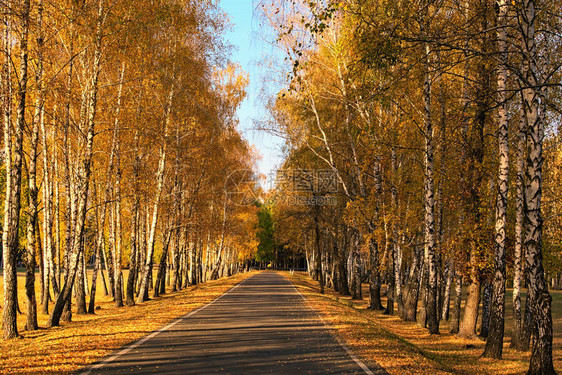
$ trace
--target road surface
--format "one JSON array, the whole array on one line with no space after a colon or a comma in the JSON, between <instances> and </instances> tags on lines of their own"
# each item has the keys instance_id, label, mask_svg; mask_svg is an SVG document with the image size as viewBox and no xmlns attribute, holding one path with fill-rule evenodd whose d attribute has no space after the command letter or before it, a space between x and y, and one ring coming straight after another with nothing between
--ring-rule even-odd
<instances>
[{"instance_id":1,"label":"road surface","mask_svg":"<svg viewBox=\"0 0 562 375\"><path fill-rule=\"evenodd\" d=\"M153 333L142 340L113 354L81 372L83 374L282 374L360 374L386 373L378 366L369 362L369 368L333 337L314 311L309 308L290 282L278 273L266 271L250 277L212 303L180 319L173 324Z\"/></svg>"}]
</instances>

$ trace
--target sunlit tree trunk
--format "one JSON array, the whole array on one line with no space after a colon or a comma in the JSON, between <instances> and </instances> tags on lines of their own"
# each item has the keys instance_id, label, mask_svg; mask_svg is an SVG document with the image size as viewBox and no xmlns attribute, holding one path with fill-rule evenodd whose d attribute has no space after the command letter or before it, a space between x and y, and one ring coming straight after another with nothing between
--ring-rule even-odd
<instances>
[{"instance_id":1,"label":"sunlit tree trunk","mask_svg":"<svg viewBox=\"0 0 562 375\"><path fill-rule=\"evenodd\" d=\"M59 198L60 200L59 177L58 148L55 146L53 150L53 182L54 196L53 209L54 231L55 231L54 238L54 250L55 255L53 258L57 260L57 265L55 275L53 275L57 285L57 290L59 290L58 285L59 287L61 282L62 266L61 247L60 206ZM57 128L54 129L54 139L57 140L58 136Z\"/></svg>"},{"instance_id":2,"label":"sunlit tree trunk","mask_svg":"<svg viewBox=\"0 0 562 375\"><path fill-rule=\"evenodd\" d=\"M190 277L191 259L189 254L189 249L191 245L188 241L188 235L186 230L185 237L185 241L183 250L181 256L181 262L183 266L183 270L181 284L181 289L184 289L188 287L190 281Z\"/></svg>"},{"instance_id":3,"label":"sunlit tree trunk","mask_svg":"<svg viewBox=\"0 0 562 375\"><path fill-rule=\"evenodd\" d=\"M458 273L456 273L455 282L455 292L453 302L453 307L451 315L450 328L450 333L455 334L459 333L460 319L461 313L462 291L462 276Z\"/></svg>"},{"instance_id":4,"label":"sunlit tree trunk","mask_svg":"<svg viewBox=\"0 0 562 375\"><path fill-rule=\"evenodd\" d=\"M369 289L370 299L368 308L375 310L383 310L384 308L381 301L381 285L380 264L378 243L375 237L369 240L369 260L370 266ZM382 169L380 157L377 157L375 162L373 174L374 174L374 187L378 197L381 197L382 193ZM377 217L380 212L382 198L378 198L376 203L375 214L375 220L381 220ZM369 224L371 232L374 232L376 226L373 224ZM359 293L361 290L361 279L359 276ZM357 248L359 244L353 247ZM359 252L358 248L355 252Z\"/></svg>"},{"instance_id":5,"label":"sunlit tree trunk","mask_svg":"<svg viewBox=\"0 0 562 375\"><path fill-rule=\"evenodd\" d=\"M133 207L131 211L131 226L130 249L129 272L127 280L126 295L126 303L129 307L135 304L134 296L135 298L135 276L137 273L137 264L139 248L138 237L139 209L139 205L138 198L134 196L133 201Z\"/></svg>"},{"instance_id":6,"label":"sunlit tree trunk","mask_svg":"<svg viewBox=\"0 0 562 375\"><path fill-rule=\"evenodd\" d=\"M381 300L381 283L380 270L379 255L378 244L376 239L371 239L369 243L369 263L370 267L369 274L370 272L369 285L369 303L368 308L375 310L384 310ZM360 277L359 279L359 290L360 288Z\"/></svg>"},{"instance_id":7,"label":"sunlit tree trunk","mask_svg":"<svg viewBox=\"0 0 562 375\"><path fill-rule=\"evenodd\" d=\"M140 209L140 192L138 191L140 162L139 147L139 131L138 128L135 132L135 158L133 166L133 192L131 216L131 228L130 251L129 272L126 291L126 304L130 306L135 305L135 283L138 272L138 267L139 249L140 243L139 239Z\"/></svg>"},{"instance_id":8,"label":"sunlit tree trunk","mask_svg":"<svg viewBox=\"0 0 562 375\"><path fill-rule=\"evenodd\" d=\"M94 246L93 256L95 260L94 268L92 276L92 282L90 292L90 297L88 307L88 314L95 314L95 301L97 285L97 279L101 264L101 247L96 238ZM102 232L100 225L100 220L98 207L99 205L99 201L97 197L97 189L95 179L92 183L94 192L93 191L94 198L95 210L94 208L96 226L98 233Z\"/></svg>"},{"instance_id":9,"label":"sunlit tree trunk","mask_svg":"<svg viewBox=\"0 0 562 375\"><path fill-rule=\"evenodd\" d=\"M493 292L490 316L490 324L488 338L483 356L490 358L502 358L505 318L505 302L506 264L505 260L506 236L507 200L508 190L509 152L508 125L507 80L507 26L508 4L507 0L498 0L497 4L498 8L498 47L500 63L498 69L497 86L498 104L498 127L499 161L498 190L496 208L495 241Z\"/></svg>"},{"instance_id":10,"label":"sunlit tree trunk","mask_svg":"<svg viewBox=\"0 0 562 375\"><path fill-rule=\"evenodd\" d=\"M193 241L191 245L189 250L190 264L190 284L195 286L198 282L197 273L197 256L196 252L197 242Z\"/></svg>"},{"instance_id":11,"label":"sunlit tree trunk","mask_svg":"<svg viewBox=\"0 0 562 375\"><path fill-rule=\"evenodd\" d=\"M420 290L421 279L423 275L423 263L424 253L423 249L414 249L412 255L413 259L409 274L408 281L405 290L405 295L403 317L404 321L411 321L415 322L417 317L417 312Z\"/></svg>"},{"instance_id":12,"label":"sunlit tree trunk","mask_svg":"<svg viewBox=\"0 0 562 375\"><path fill-rule=\"evenodd\" d=\"M164 137L163 142L160 148L160 155L156 177L156 189L152 212L152 220L148 236L146 260L142 270L141 283L137 303L141 303L145 301L148 288L149 279L152 266L156 232L159 210L159 206L164 185L164 178L167 154L167 149L166 145L169 126L171 119L171 109L174 92L173 84L170 89L165 116L164 133Z\"/></svg>"},{"instance_id":13,"label":"sunlit tree trunk","mask_svg":"<svg viewBox=\"0 0 562 375\"><path fill-rule=\"evenodd\" d=\"M50 157L56 160L56 143L49 151L48 135L43 116L40 122L41 126L41 141L43 148L43 242L43 263L41 264L42 272L39 273L43 276L42 283L42 296L41 300L44 314L49 314L49 281L52 285L55 296L59 294L58 281L58 268L55 262L57 258L56 253L55 242L53 236L53 176L51 173L51 165ZM43 34L38 37L38 71L42 69ZM42 22L42 0L39 7L38 28L42 34L42 29L40 19ZM53 129L56 129L57 113L57 102L53 108ZM42 92L39 96L43 96ZM51 157L51 150L53 155Z\"/></svg>"},{"instance_id":14,"label":"sunlit tree trunk","mask_svg":"<svg viewBox=\"0 0 562 375\"><path fill-rule=\"evenodd\" d=\"M106 270L110 296L114 297L115 286L115 282L114 259L112 250L114 241L114 232L111 227L111 226L115 224L114 220L108 219L109 227L107 232L108 240L106 245L104 240L104 246L101 248L104 253L104 260L105 270ZM107 218L111 213L109 206L109 202L111 195L111 180L108 180L108 184L107 199L103 201L105 202L104 205L109 207L102 208L106 211L104 218ZM99 235L105 234L105 223L102 227L102 231Z\"/></svg>"},{"instance_id":15,"label":"sunlit tree trunk","mask_svg":"<svg viewBox=\"0 0 562 375\"><path fill-rule=\"evenodd\" d=\"M28 168L28 187L29 185L27 235L26 248L27 255L26 268L26 286L27 308L27 315L26 330L30 331L38 328L37 319L37 307L35 291L35 276L36 260L35 262L37 244L36 238L39 233L36 233L38 208L38 190L36 182L37 160L38 133L39 129L37 122L44 121L44 116L42 99L38 99L32 132L31 147L29 158L30 160Z\"/></svg>"},{"instance_id":16,"label":"sunlit tree trunk","mask_svg":"<svg viewBox=\"0 0 562 375\"><path fill-rule=\"evenodd\" d=\"M219 278L219 272L223 259L223 253L225 245L225 238L227 227L227 212L228 206L227 191L224 192L223 215L221 229L221 234L219 243L219 247L214 269L213 270L210 277L210 280L215 280ZM323 293L324 289L322 283L321 288L321 293Z\"/></svg>"},{"instance_id":17,"label":"sunlit tree trunk","mask_svg":"<svg viewBox=\"0 0 562 375\"><path fill-rule=\"evenodd\" d=\"M519 126L516 161L516 193L515 197L516 211L515 235L513 290L513 331L511 341L511 347L520 350L524 349L523 341L522 326L521 286L523 278L523 233L524 211L524 181L525 165L526 127L525 114L523 108L521 108L521 118L519 122Z\"/></svg>"},{"instance_id":18,"label":"sunlit tree trunk","mask_svg":"<svg viewBox=\"0 0 562 375\"><path fill-rule=\"evenodd\" d=\"M31 143L30 162L28 168L28 175L29 195L26 250L27 255L26 266L26 286L27 308L27 315L26 330L30 331L38 328L37 319L37 307L35 291L35 273L36 263L35 259L36 255L36 229L38 205L37 198L38 194L38 190L36 182L36 165L37 155L38 133L39 125L35 124L33 126ZM35 110L41 112L37 116L41 117L41 119L36 118L37 121L43 121L43 110L41 105Z\"/></svg>"},{"instance_id":19,"label":"sunlit tree trunk","mask_svg":"<svg viewBox=\"0 0 562 375\"><path fill-rule=\"evenodd\" d=\"M122 246L121 209L121 177L122 173L120 160L121 154L120 149L119 116L122 104L123 85L125 70L125 64L123 61L121 68L119 79L118 95L115 114L114 133L113 137L115 153L115 171L116 169L114 190L115 198L114 208L115 232L113 246L114 272L114 277L115 283L114 288L114 299L116 307L123 307L122 284L121 258Z\"/></svg>"},{"instance_id":20,"label":"sunlit tree trunk","mask_svg":"<svg viewBox=\"0 0 562 375\"><path fill-rule=\"evenodd\" d=\"M44 180L43 185L44 214L43 227L43 257L42 272L43 279L42 302L41 300L43 314L49 314L48 308L50 296L49 291L49 283L51 283L56 297L59 293L60 275L61 271L60 262L60 232L58 176L58 153L56 142L58 133L57 130L57 106L55 102L53 109L53 120L52 125L54 130L53 145L49 148L49 139L45 121L41 121L41 128L43 152L43 176ZM52 170L50 158L52 158Z\"/></svg>"},{"instance_id":21,"label":"sunlit tree trunk","mask_svg":"<svg viewBox=\"0 0 562 375\"><path fill-rule=\"evenodd\" d=\"M20 54L19 83L17 99L16 119L13 146L11 136L11 125L9 121L5 123L5 135L6 185L3 234L4 293L3 316L2 326L4 339L10 339L18 336L17 321L17 269L16 258L19 247L19 238L18 234L20 213L20 205L23 153L23 135L25 127L25 115L27 94L28 72L28 40L30 17L30 0L24 0L20 9L21 28L20 43Z\"/></svg>"},{"instance_id":22,"label":"sunlit tree trunk","mask_svg":"<svg viewBox=\"0 0 562 375\"><path fill-rule=\"evenodd\" d=\"M397 186L395 178L397 177L399 167L397 159L396 149L393 147L391 150L391 163L392 173L394 177L392 180L391 189L391 195L392 219L391 223L392 239L392 246L391 250L393 253L392 259L393 265L392 269L393 271L390 276L393 280L392 284L394 287L394 299L397 304L398 310L402 310L402 279L401 275L402 259L402 251L398 229L398 222L399 206Z\"/></svg>"},{"instance_id":23,"label":"sunlit tree trunk","mask_svg":"<svg viewBox=\"0 0 562 375\"><path fill-rule=\"evenodd\" d=\"M475 247L477 246L474 242L470 242L470 265L471 269L469 278L470 282L467 288L467 296L466 303L462 317L458 334L462 337L473 338L476 334L476 327L478 316L478 310L480 302L480 283L481 285L480 276L478 270L478 262L476 259L476 251Z\"/></svg>"},{"instance_id":24,"label":"sunlit tree trunk","mask_svg":"<svg viewBox=\"0 0 562 375\"><path fill-rule=\"evenodd\" d=\"M153 297L157 297L165 293L162 293L162 284L165 292L165 276L167 259L170 245L170 241L172 236L172 231L169 227L168 229L164 231L163 238L163 244L161 258L159 264L158 270L153 291Z\"/></svg>"},{"instance_id":25,"label":"sunlit tree trunk","mask_svg":"<svg viewBox=\"0 0 562 375\"><path fill-rule=\"evenodd\" d=\"M386 291L387 299L387 305L385 309L384 313L388 315L394 315L395 289L395 277L394 279L395 271L394 246L395 240L389 232L392 230L388 228L389 224L386 220L385 222L385 227L386 247L385 252L388 258L387 263L387 293Z\"/></svg>"},{"instance_id":26,"label":"sunlit tree trunk","mask_svg":"<svg viewBox=\"0 0 562 375\"><path fill-rule=\"evenodd\" d=\"M75 283L74 287L74 291L76 302L76 313L79 315L85 315L88 313L87 309L85 288L86 288L84 275L85 271L84 262L84 244L82 240L79 252L79 258L77 267Z\"/></svg>"},{"instance_id":27,"label":"sunlit tree trunk","mask_svg":"<svg viewBox=\"0 0 562 375\"><path fill-rule=\"evenodd\" d=\"M207 240L205 244L205 251L203 250L204 246L204 242L203 239L200 240L199 257L198 259L201 277L199 281L200 283L204 283L206 280L206 276L208 268L207 265L207 259L209 258L210 248L210 230L207 230L207 234L206 236ZM212 208L211 211L212 213Z\"/></svg>"},{"instance_id":28,"label":"sunlit tree trunk","mask_svg":"<svg viewBox=\"0 0 562 375\"><path fill-rule=\"evenodd\" d=\"M341 294L346 296L351 294L349 289L347 268L346 265L346 258L347 258L345 253L346 247L344 244L335 244L338 246L337 253L337 258L338 276L339 274L338 280L340 284L338 289ZM343 237L344 241L348 237L344 235Z\"/></svg>"},{"instance_id":29,"label":"sunlit tree trunk","mask_svg":"<svg viewBox=\"0 0 562 375\"><path fill-rule=\"evenodd\" d=\"M349 253L349 277L351 281L350 284L352 298L357 300L362 299L361 268L360 245L361 247L361 233L355 228L350 228L349 241L350 248Z\"/></svg>"},{"instance_id":30,"label":"sunlit tree trunk","mask_svg":"<svg viewBox=\"0 0 562 375\"><path fill-rule=\"evenodd\" d=\"M139 213L140 218L139 223L139 242L138 255L139 255L137 267L137 271L138 273L136 281L136 287L137 299L139 293L143 278L143 274L144 266L146 262L147 248L147 232L150 225L150 209L148 205L142 208L144 212Z\"/></svg>"},{"instance_id":31,"label":"sunlit tree trunk","mask_svg":"<svg viewBox=\"0 0 562 375\"><path fill-rule=\"evenodd\" d=\"M541 86L538 55L535 41L536 13L534 0L523 0L520 15L520 22L523 42L522 47L524 58L525 79L523 91L523 106L527 123L527 162L525 174L525 196L524 245L526 262L528 266L529 296L533 303L529 305L532 312L532 331L533 335L530 365L527 374L555 374L552 355L553 335L551 304L553 299L549 294L543 268L542 239L542 229L543 221L541 213L543 148L545 120L544 115L544 92L545 88Z\"/></svg>"},{"instance_id":32,"label":"sunlit tree trunk","mask_svg":"<svg viewBox=\"0 0 562 375\"><path fill-rule=\"evenodd\" d=\"M69 274L69 266L73 237L73 224L75 213L75 201L72 190L74 178L74 174L71 161L73 157L70 136L72 115L71 110L71 106L73 98L73 93L72 89L73 85L74 67L75 61L74 56L74 40L76 35L75 18L77 17L75 3L72 3L71 16L69 27L70 27L70 58L68 68L65 113L63 139L64 149L63 153L64 161L64 173L63 182L65 193L66 206L64 210L65 230L65 240L63 261L61 261L62 275L62 279L67 279ZM65 302L64 311L62 317L63 321L70 321L72 316L71 305L71 297ZM85 106L85 98L86 90L84 90L82 101L82 105ZM60 209L61 205L58 203Z\"/></svg>"},{"instance_id":33,"label":"sunlit tree trunk","mask_svg":"<svg viewBox=\"0 0 562 375\"><path fill-rule=\"evenodd\" d=\"M205 281L204 279L203 272L203 241L201 238L198 242L196 259L197 279L197 283L201 283Z\"/></svg>"},{"instance_id":34,"label":"sunlit tree trunk","mask_svg":"<svg viewBox=\"0 0 562 375\"><path fill-rule=\"evenodd\" d=\"M484 281L482 291L482 300L481 302L482 306L481 329L479 335L482 338L486 338L489 336L490 322L491 311L492 293L493 286L492 281L487 278Z\"/></svg>"},{"instance_id":35,"label":"sunlit tree trunk","mask_svg":"<svg viewBox=\"0 0 562 375\"><path fill-rule=\"evenodd\" d=\"M4 153L2 162L7 165L11 158L11 147L7 147L11 144L12 104L12 63L10 57L12 54L12 43L10 42L12 38L11 11L10 13L11 1L7 0L1 9L4 13L2 17L2 57L3 55L0 81L2 92L1 105L2 115L1 117L3 130L2 134L3 138ZM2 272L4 272L4 250L2 247L2 257L0 261L2 268Z\"/></svg>"},{"instance_id":36,"label":"sunlit tree trunk","mask_svg":"<svg viewBox=\"0 0 562 375\"><path fill-rule=\"evenodd\" d=\"M451 289L453 278L453 273L452 262L447 260L446 271L445 282L443 296L443 301L441 311L441 320L449 320L450 310L450 303Z\"/></svg>"},{"instance_id":37,"label":"sunlit tree trunk","mask_svg":"<svg viewBox=\"0 0 562 375\"><path fill-rule=\"evenodd\" d=\"M26 251L27 255L26 268L26 281L27 315L26 330L30 331L38 329L37 316L37 307L35 291L36 245L36 233L38 210L37 164L39 140L39 127L44 128L44 115L43 66L43 32L42 28L43 14L43 1L41 0L38 5L37 26L38 31L37 46L37 50L38 56L36 78L38 92L35 104L35 112L32 125L29 156L28 171L28 217L26 235Z\"/></svg>"},{"instance_id":38,"label":"sunlit tree trunk","mask_svg":"<svg viewBox=\"0 0 562 375\"><path fill-rule=\"evenodd\" d=\"M424 250L427 263L426 269L428 274L427 305L427 320L429 332L433 334L439 333L439 324L437 302L437 273L435 249L435 215L434 192L434 176L433 127L431 115L431 79L429 71L429 56L430 52L428 44L425 47L425 60L426 68L424 86L424 116L425 150L425 197L424 201L425 205L425 218L424 222L425 234L425 246Z\"/></svg>"},{"instance_id":39,"label":"sunlit tree trunk","mask_svg":"<svg viewBox=\"0 0 562 375\"><path fill-rule=\"evenodd\" d=\"M172 253L172 273L170 283L172 293L182 289L182 277L183 263L181 262L183 253L185 248L185 244L186 230L177 228L176 231L176 245L174 250Z\"/></svg>"},{"instance_id":40,"label":"sunlit tree trunk","mask_svg":"<svg viewBox=\"0 0 562 375\"><path fill-rule=\"evenodd\" d=\"M319 217L320 213L319 212L320 208L317 204L314 207L314 215L315 245L315 249L317 256L315 261L315 265L316 271L318 278L321 295L324 293L324 280L322 262L322 249L320 244L321 240Z\"/></svg>"},{"instance_id":41,"label":"sunlit tree trunk","mask_svg":"<svg viewBox=\"0 0 562 375\"><path fill-rule=\"evenodd\" d=\"M54 180L57 175L51 174L50 155L51 154L48 142L47 130L44 119L41 123L41 127L43 154L43 203L44 207L43 220L43 235L44 239L42 253L43 262L40 266L42 270L42 306L44 314L48 314L49 292L49 283L51 283L56 296L59 292L58 285L58 275L59 271L55 261L58 258L56 252L56 242L53 236L53 227L55 215L53 208L57 209L58 202L53 205L53 192ZM53 128L56 128L57 110L56 103L53 109ZM53 155L53 160L57 157L56 144L51 148Z\"/></svg>"},{"instance_id":42,"label":"sunlit tree trunk","mask_svg":"<svg viewBox=\"0 0 562 375\"><path fill-rule=\"evenodd\" d=\"M419 301L421 305L416 318L418 325L422 327L427 328L427 318L428 320L427 308L428 304L427 303L429 289L428 278L428 264L424 248L423 262L420 271L420 292Z\"/></svg>"}]
</instances>

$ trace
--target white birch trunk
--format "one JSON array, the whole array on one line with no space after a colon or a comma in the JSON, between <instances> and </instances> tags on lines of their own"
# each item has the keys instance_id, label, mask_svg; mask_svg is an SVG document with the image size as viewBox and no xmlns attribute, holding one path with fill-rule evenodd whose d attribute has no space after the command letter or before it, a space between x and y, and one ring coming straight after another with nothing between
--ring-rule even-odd
<instances>
[{"instance_id":1,"label":"white birch trunk","mask_svg":"<svg viewBox=\"0 0 562 375\"><path fill-rule=\"evenodd\" d=\"M498 141L499 151L498 192L496 206L495 241L495 260L492 301L490 315L489 333L483 356L498 359L502 357L505 319L505 310L506 266L505 259L506 237L507 200L508 190L509 153L508 126L507 77L507 28L508 4L507 0L498 0L498 47L500 63L498 69L497 83L498 109Z\"/></svg>"},{"instance_id":2,"label":"white birch trunk","mask_svg":"<svg viewBox=\"0 0 562 375\"><path fill-rule=\"evenodd\" d=\"M513 297L513 318L514 326L511 343L511 346L522 351L523 347L521 296L521 287L523 275L523 233L524 211L524 177L525 165L526 125L524 109L521 107L521 118L519 124L516 164L516 195L515 199L516 203L515 243L514 256Z\"/></svg>"},{"instance_id":3,"label":"white birch trunk","mask_svg":"<svg viewBox=\"0 0 562 375\"><path fill-rule=\"evenodd\" d=\"M525 82L523 82L523 106L528 127L526 132L527 136L527 162L525 174L525 197L524 246L529 278L528 297L533 319L533 343L530 363L528 374L554 374L552 351L553 340L552 313L552 300L547 287L542 258L542 230L543 220L541 214L543 148L545 122L544 103L545 89L542 85L538 62L539 58L535 38L535 31L537 18L534 0L523 0L520 18L522 37L522 48L524 55Z\"/></svg>"},{"instance_id":4,"label":"white birch trunk","mask_svg":"<svg viewBox=\"0 0 562 375\"><path fill-rule=\"evenodd\" d=\"M2 319L3 336L6 339L18 337L17 320L18 305L17 292L17 274L16 255L19 248L19 240L18 231L19 225L22 169L23 155L23 135L25 127L25 115L27 94L28 72L28 40L30 16L30 0L23 0L20 17L22 22L20 41L20 54L19 85L17 97L17 106L14 139L12 148L11 129L11 121L6 121L4 129L6 168L6 188L4 212L4 220L2 242L3 240L4 288L3 321Z\"/></svg>"},{"instance_id":5,"label":"white birch trunk","mask_svg":"<svg viewBox=\"0 0 562 375\"><path fill-rule=\"evenodd\" d=\"M168 131L171 119L171 110L174 92L173 84L170 89L165 116L165 126L163 143L160 150L160 155L156 177L157 183L155 197L152 210L152 220L148 236L146 257L142 275L141 283L138 297L137 298L137 303L145 302L145 294L147 290L152 265L155 241L155 237L160 203L164 182L167 153L167 141Z\"/></svg>"},{"instance_id":6,"label":"white birch trunk","mask_svg":"<svg viewBox=\"0 0 562 375\"><path fill-rule=\"evenodd\" d=\"M424 257L427 263L425 267L428 273L427 316L428 329L431 334L439 334L439 324L437 302L437 273L435 247L435 215L434 182L434 161L433 138L433 127L431 115L431 80L429 69L430 50L427 44L425 46L425 61L424 100L424 122L425 144L425 197L424 201L425 205L425 217L424 221L425 235L425 240Z\"/></svg>"}]
</instances>

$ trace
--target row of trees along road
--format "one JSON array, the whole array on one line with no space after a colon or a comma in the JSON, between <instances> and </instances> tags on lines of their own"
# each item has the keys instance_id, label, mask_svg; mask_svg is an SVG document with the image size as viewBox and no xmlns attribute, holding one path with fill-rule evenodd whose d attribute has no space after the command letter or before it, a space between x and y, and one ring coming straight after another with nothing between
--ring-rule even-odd
<instances>
[{"instance_id":1,"label":"row of trees along road","mask_svg":"<svg viewBox=\"0 0 562 375\"><path fill-rule=\"evenodd\" d=\"M450 320L450 331L464 337L476 337L479 306L483 304L481 335L487 339L484 357L501 358L504 338L506 283L513 284L513 336L510 344L523 351L532 346L529 374L554 374L552 358L553 331L548 283L559 284L560 266L560 173L560 86L562 6L560 2L525 0L425 0L411 1L351 0L314 2L273 0L263 5L263 18L276 28L278 45L284 49L292 70L288 84L269 105L274 118L271 129L286 138L287 152L284 168L305 171L330 170L338 181L338 192L319 189L311 173L308 191L278 188L280 194L336 198L331 204L298 205L285 198L274 206L277 243L306 253L312 277L340 292L361 299L361 281L368 276L370 308L395 313L406 321L416 321L438 335L440 320ZM381 283L388 284L388 306L381 304ZM528 294L522 309L521 289L526 285ZM461 310L462 287L467 287L466 302Z\"/></svg>"},{"instance_id":2,"label":"row of trees along road","mask_svg":"<svg viewBox=\"0 0 562 375\"><path fill-rule=\"evenodd\" d=\"M229 47L221 37L229 22L215 2L160 0L8 0L1 3L1 101L3 128L2 176L5 187L2 242L4 275L3 338L18 337L17 265L26 266L27 331L37 329L37 304L43 314L50 314L49 326L58 326L61 320L71 320L71 301L75 301L77 314L95 313L96 279L101 275L105 292L113 295L117 307L147 300L151 287L155 296L164 292L167 279L173 291L236 272L236 265L254 245L255 207L233 206L226 197L231 187L246 182L228 178L229 171L240 169L253 170L255 157L236 129L235 111L244 96L248 76L228 60ZM35 295L35 268L39 268L40 297ZM88 286L86 264L93 265L93 278ZM156 278L152 277L156 259L160 259ZM124 279L122 269L129 268L128 278ZM235 177L251 179L251 173Z\"/></svg>"}]
</instances>

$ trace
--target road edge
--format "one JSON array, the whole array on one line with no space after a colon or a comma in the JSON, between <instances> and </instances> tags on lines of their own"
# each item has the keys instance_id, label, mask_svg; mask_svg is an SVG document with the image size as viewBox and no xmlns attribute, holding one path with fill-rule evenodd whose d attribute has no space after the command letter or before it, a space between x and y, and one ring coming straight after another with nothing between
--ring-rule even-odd
<instances>
[{"instance_id":1,"label":"road edge","mask_svg":"<svg viewBox=\"0 0 562 375\"><path fill-rule=\"evenodd\" d=\"M335 328L331 327L325 320L318 311L309 304L306 298L298 289L294 283L288 278L284 274L280 273L292 286L300 297L301 297L308 309L312 311L316 315L327 331L334 339L344 350L357 365L368 375L375 375L375 373L360 359L355 355L347 345L343 342L341 338L337 336L335 332ZM377 364L379 368L377 374L388 374L388 372L381 366Z\"/></svg>"}]
</instances>

